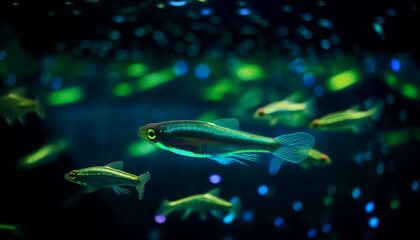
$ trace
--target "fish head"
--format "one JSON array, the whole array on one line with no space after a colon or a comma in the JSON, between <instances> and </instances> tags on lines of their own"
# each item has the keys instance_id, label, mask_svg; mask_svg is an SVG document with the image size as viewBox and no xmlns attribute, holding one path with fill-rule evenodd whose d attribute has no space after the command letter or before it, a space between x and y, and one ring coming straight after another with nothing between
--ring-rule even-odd
<instances>
[{"instance_id":1,"label":"fish head","mask_svg":"<svg viewBox=\"0 0 420 240\"><path fill-rule=\"evenodd\" d=\"M82 179L79 178L79 174L77 170L73 170L69 172L64 175L64 179L73 183L78 184L84 186L86 186L86 183L80 180Z\"/></svg>"},{"instance_id":2,"label":"fish head","mask_svg":"<svg viewBox=\"0 0 420 240\"><path fill-rule=\"evenodd\" d=\"M159 124L155 123L149 123L139 128L138 132L138 136L144 139L153 144L157 143L159 140Z\"/></svg>"},{"instance_id":3,"label":"fish head","mask_svg":"<svg viewBox=\"0 0 420 240\"><path fill-rule=\"evenodd\" d=\"M318 119L314 119L310 124L311 125L308 127L313 128L317 129L315 128L320 128L321 126L321 121Z\"/></svg>"},{"instance_id":4,"label":"fish head","mask_svg":"<svg viewBox=\"0 0 420 240\"><path fill-rule=\"evenodd\" d=\"M264 118L266 116L266 112L264 108L258 108L254 113L254 117L257 118Z\"/></svg>"},{"instance_id":5,"label":"fish head","mask_svg":"<svg viewBox=\"0 0 420 240\"><path fill-rule=\"evenodd\" d=\"M331 164L331 160L329 156L326 154L322 154L320 157L321 162L324 164Z\"/></svg>"}]
</instances>

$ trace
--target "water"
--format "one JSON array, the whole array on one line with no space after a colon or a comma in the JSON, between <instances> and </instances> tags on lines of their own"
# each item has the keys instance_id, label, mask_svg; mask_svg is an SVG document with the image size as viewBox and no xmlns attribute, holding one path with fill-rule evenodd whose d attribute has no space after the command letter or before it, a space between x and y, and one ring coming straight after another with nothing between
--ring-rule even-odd
<instances>
[{"instance_id":1,"label":"water","mask_svg":"<svg viewBox=\"0 0 420 240\"><path fill-rule=\"evenodd\" d=\"M0 239L25 239L79 237L98 239L358 239L395 239L407 234L418 236L418 223L412 221L419 213L419 164L417 160L420 133L418 113L420 99L418 38L414 29L418 16L418 5L415 1L392 3L356 1L348 4L324 1L106 1L48 1L41 6L31 1L7 1L0 14L0 91L2 96L18 87L26 87L26 97L40 100L45 112L44 119L32 111L23 116L24 123L17 121L9 125L3 116L0 122L2 149L0 220ZM224 165L210 159L186 157L154 147L137 135L138 128L148 123L182 119L210 121L221 118L237 118L240 130L269 137L303 131L315 137L315 148L330 157L330 164L308 158L300 163L283 163L277 173L269 174L270 154L261 155L261 161L256 163ZM149 171L152 177L145 187L144 199L139 200L134 187L125 187L132 191L132 195L118 195L110 188L86 194L83 187L65 180L63 175L73 169L105 165L115 161L124 161L123 170L136 175ZM164 218L154 217L164 198L171 201L197 194L203 194L215 188L220 188L220 198L241 200L241 212L231 223L208 213L205 221L195 212L182 221L182 213L173 213ZM378 102L383 102L383 110L376 120L366 121L360 131L317 130L309 127L314 119L358 106L358 110L366 110ZM293 95L301 102L312 98L313 114L291 113L274 123L254 117L255 110L272 102L286 99ZM21 164L24 158L48 144L55 150L31 164Z\"/></svg>"}]
</instances>

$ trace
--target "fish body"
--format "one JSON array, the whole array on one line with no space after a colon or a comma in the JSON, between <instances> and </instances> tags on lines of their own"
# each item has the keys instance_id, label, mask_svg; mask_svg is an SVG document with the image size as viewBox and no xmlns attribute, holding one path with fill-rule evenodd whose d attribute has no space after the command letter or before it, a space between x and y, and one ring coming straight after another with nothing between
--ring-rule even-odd
<instances>
[{"instance_id":1,"label":"fish body","mask_svg":"<svg viewBox=\"0 0 420 240\"><path fill-rule=\"evenodd\" d=\"M298 102L296 98L297 94L293 94L287 98L283 100L273 102L264 106L260 107L255 111L253 115L255 119L269 120L270 125L275 125L279 123L290 126L294 127L303 126L307 118L312 116L314 113L314 99L309 99L303 102Z\"/></svg>"},{"instance_id":2,"label":"fish body","mask_svg":"<svg viewBox=\"0 0 420 240\"><path fill-rule=\"evenodd\" d=\"M14 121L19 120L23 125L24 121L23 117L27 114L33 112L37 113L41 118L45 118L44 110L42 105L38 98L35 100L27 98L21 95L21 91L16 90L16 91L11 92L0 97L0 117L4 117L9 125L13 123Z\"/></svg>"},{"instance_id":3,"label":"fish body","mask_svg":"<svg viewBox=\"0 0 420 240\"><path fill-rule=\"evenodd\" d=\"M199 158L209 158L223 164L229 164L235 162L243 163L242 160L252 161L254 162L258 161L258 157L255 153L270 153L281 159L295 163L304 160L314 143L314 139L310 134L302 132L278 136L274 138L258 135L237 130L239 124L237 120L232 118L220 119L210 122L191 120L179 120L156 123L149 123L139 128L138 135L159 148L182 155Z\"/></svg>"},{"instance_id":4,"label":"fish body","mask_svg":"<svg viewBox=\"0 0 420 240\"><path fill-rule=\"evenodd\" d=\"M378 120L381 114L383 107L383 102L378 102L370 108L366 110L361 110L357 107L353 107L349 109L328 114L314 120L312 122L309 127L314 129L328 131L339 131L350 130L356 133L360 133L367 124L368 126L371 120Z\"/></svg>"},{"instance_id":5,"label":"fish body","mask_svg":"<svg viewBox=\"0 0 420 240\"><path fill-rule=\"evenodd\" d=\"M69 147L70 143L69 139L64 138L52 141L49 143L41 147L27 155L21 157L17 163L17 167L20 169L28 169L37 167L45 164L55 159L57 155L65 150Z\"/></svg>"},{"instance_id":6,"label":"fish body","mask_svg":"<svg viewBox=\"0 0 420 240\"><path fill-rule=\"evenodd\" d=\"M118 161L111 163L104 166L94 166L70 171L64 175L64 178L69 181L80 185L85 187L85 192L93 192L99 189L106 188L111 188L118 194L130 194L130 190L119 186L135 186L138 192L140 201L143 198L145 185L150 179L150 174L148 171L145 173L138 176L129 173L121 170L123 167L123 161Z\"/></svg>"},{"instance_id":7,"label":"fish body","mask_svg":"<svg viewBox=\"0 0 420 240\"><path fill-rule=\"evenodd\" d=\"M309 152L307 160L300 163L300 166L304 169L309 169L310 167L317 166L326 166L332 164L332 159L326 154L317 149L313 148Z\"/></svg>"},{"instance_id":8,"label":"fish body","mask_svg":"<svg viewBox=\"0 0 420 240\"><path fill-rule=\"evenodd\" d=\"M234 198L230 201L218 197L220 191L217 187L208 192L203 194L197 194L193 195L173 201L168 201L166 198L162 201L161 205L156 214L158 216L162 216L166 217L173 212L183 212L183 216L182 219L186 219L191 213L195 212L199 214L201 219L204 220L206 219L206 213L209 212L216 217L223 217L229 216L233 220L239 213L241 207L240 202L238 198Z\"/></svg>"}]
</instances>

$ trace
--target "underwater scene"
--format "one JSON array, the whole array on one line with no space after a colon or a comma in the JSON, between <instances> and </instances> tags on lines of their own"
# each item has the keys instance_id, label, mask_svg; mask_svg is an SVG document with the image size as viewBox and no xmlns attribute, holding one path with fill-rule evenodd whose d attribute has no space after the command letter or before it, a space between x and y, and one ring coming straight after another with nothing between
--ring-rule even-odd
<instances>
[{"instance_id":1,"label":"underwater scene","mask_svg":"<svg viewBox=\"0 0 420 240\"><path fill-rule=\"evenodd\" d=\"M1 155L0 239L211 239L230 240L253 239L407 239L420 239L420 166L419 162L420 122L420 58L418 30L420 5L418 1L246 0L46 0L2 0L0 8L0 123Z\"/></svg>"}]
</instances>

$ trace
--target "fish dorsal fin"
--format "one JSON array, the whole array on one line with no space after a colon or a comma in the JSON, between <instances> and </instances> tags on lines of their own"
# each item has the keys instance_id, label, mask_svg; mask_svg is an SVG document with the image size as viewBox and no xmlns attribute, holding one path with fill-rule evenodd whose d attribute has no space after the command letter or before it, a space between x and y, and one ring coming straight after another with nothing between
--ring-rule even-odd
<instances>
[{"instance_id":1,"label":"fish dorsal fin","mask_svg":"<svg viewBox=\"0 0 420 240\"><path fill-rule=\"evenodd\" d=\"M215 196L219 196L220 194L220 189L219 188L216 188L212 189L205 194L209 194Z\"/></svg>"},{"instance_id":2,"label":"fish dorsal fin","mask_svg":"<svg viewBox=\"0 0 420 240\"><path fill-rule=\"evenodd\" d=\"M106 166L112 168L121 170L122 168L123 170L123 162L121 161L114 161L116 162L112 162L104 166Z\"/></svg>"},{"instance_id":3,"label":"fish dorsal fin","mask_svg":"<svg viewBox=\"0 0 420 240\"><path fill-rule=\"evenodd\" d=\"M22 86L20 87L18 87L12 90L10 93L13 94L23 97L26 95L26 87Z\"/></svg>"},{"instance_id":4,"label":"fish dorsal fin","mask_svg":"<svg viewBox=\"0 0 420 240\"><path fill-rule=\"evenodd\" d=\"M218 119L211 121L210 122L210 123L223 127L236 130L239 128L239 123L237 119L235 118L224 118L222 119Z\"/></svg>"}]
</instances>

